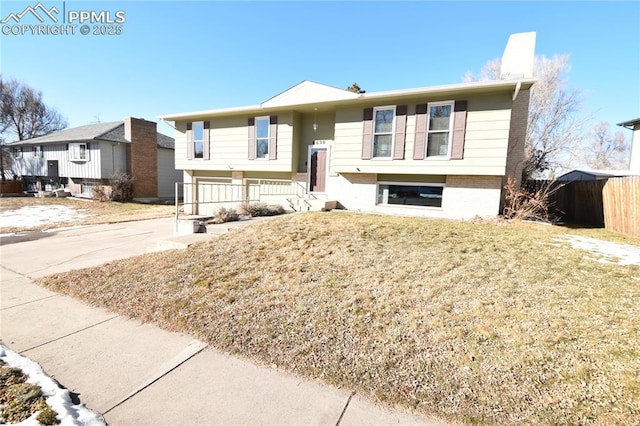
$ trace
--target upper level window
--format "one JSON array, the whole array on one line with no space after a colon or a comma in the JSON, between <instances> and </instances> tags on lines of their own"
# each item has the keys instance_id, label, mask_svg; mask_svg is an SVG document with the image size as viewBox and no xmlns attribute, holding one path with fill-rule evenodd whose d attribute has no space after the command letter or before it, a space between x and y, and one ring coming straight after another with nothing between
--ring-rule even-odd
<instances>
[{"instance_id":1,"label":"upper level window","mask_svg":"<svg viewBox=\"0 0 640 426\"><path fill-rule=\"evenodd\" d=\"M88 161L87 148L87 144L83 143L73 143L69 145L69 150L68 148L69 156L69 161Z\"/></svg>"},{"instance_id":2,"label":"upper level window","mask_svg":"<svg viewBox=\"0 0 640 426\"><path fill-rule=\"evenodd\" d=\"M34 157L41 158L43 155L43 151L42 146L34 146L33 149L33 153Z\"/></svg>"},{"instance_id":3,"label":"upper level window","mask_svg":"<svg viewBox=\"0 0 640 426\"><path fill-rule=\"evenodd\" d=\"M22 147L14 147L13 150L13 154L14 158L21 158L22 156Z\"/></svg>"},{"instance_id":4,"label":"upper level window","mask_svg":"<svg viewBox=\"0 0 640 426\"><path fill-rule=\"evenodd\" d=\"M259 117L255 119L256 135L256 158L269 158L270 117Z\"/></svg>"},{"instance_id":5,"label":"upper level window","mask_svg":"<svg viewBox=\"0 0 640 426\"><path fill-rule=\"evenodd\" d=\"M373 150L373 158L391 158L393 141L393 135L395 108L393 107L374 108Z\"/></svg>"},{"instance_id":6,"label":"upper level window","mask_svg":"<svg viewBox=\"0 0 640 426\"><path fill-rule=\"evenodd\" d=\"M204 122L200 121L200 122L192 122L193 140L193 148L194 158L198 158L200 159L204 158Z\"/></svg>"},{"instance_id":7,"label":"upper level window","mask_svg":"<svg viewBox=\"0 0 640 426\"><path fill-rule=\"evenodd\" d=\"M451 143L452 125L453 123L452 116L454 102L439 102L428 104L428 120L427 143L426 157L449 157Z\"/></svg>"}]
</instances>

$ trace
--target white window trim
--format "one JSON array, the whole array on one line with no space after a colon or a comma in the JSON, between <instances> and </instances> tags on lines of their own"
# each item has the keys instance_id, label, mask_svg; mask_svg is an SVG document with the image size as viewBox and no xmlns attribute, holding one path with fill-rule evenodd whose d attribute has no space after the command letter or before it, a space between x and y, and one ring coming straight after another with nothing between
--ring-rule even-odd
<instances>
[{"instance_id":1,"label":"white window trim","mask_svg":"<svg viewBox=\"0 0 640 426\"><path fill-rule=\"evenodd\" d=\"M395 146L395 138L396 116L396 105L389 105L387 106L373 107L372 127L371 132L371 160L392 160ZM391 142L390 155L385 157L375 156L374 142L376 134L375 129L375 124L376 112L382 110L389 110L393 110L393 117L391 129ZM386 132L381 134L387 134Z\"/></svg>"},{"instance_id":2,"label":"white window trim","mask_svg":"<svg viewBox=\"0 0 640 426\"><path fill-rule=\"evenodd\" d=\"M205 139L204 134L205 130L204 125L204 121L196 121L191 123L191 129L193 137L192 139L193 149L193 160L197 160L200 161L204 160L204 141ZM198 141L195 137L196 132L195 131L195 125L199 125L200 123L202 126L202 140ZM197 157L196 146L197 141L202 143L202 157Z\"/></svg>"},{"instance_id":3,"label":"white window trim","mask_svg":"<svg viewBox=\"0 0 640 426\"><path fill-rule=\"evenodd\" d=\"M446 101L432 102L428 103L427 108L427 120L425 132L425 160L431 161L435 161L450 160L451 157L452 145L453 125L455 112L454 111L455 101L451 100L452 101ZM432 107L442 106L445 105L451 105L451 112L448 131L449 135L448 140L448 150L447 155L428 156L428 148L429 134L432 132L429 130L430 120L430 111ZM445 131L435 131L432 133L442 133Z\"/></svg>"},{"instance_id":4,"label":"white window trim","mask_svg":"<svg viewBox=\"0 0 640 426\"><path fill-rule=\"evenodd\" d=\"M23 158L23 148L21 147L13 147L12 152L11 152L14 158Z\"/></svg>"},{"instance_id":5,"label":"white window trim","mask_svg":"<svg viewBox=\"0 0 640 426\"><path fill-rule=\"evenodd\" d=\"M34 145L32 150L34 158L43 158L44 156L44 151L43 146L39 145Z\"/></svg>"},{"instance_id":6,"label":"white window trim","mask_svg":"<svg viewBox=\"0 0 640 426\"><path fill-rule=\"evenodd\" d=\"M271 132L271 121L270 116L261 116L259 117L255 117L255 150L256 148L255 156L255 160L262 161L269 161L269 155ZM266 138L258 138L258 120L267 120L267 135L266 139L267 143L267 151L265 157L259 157L258 152L258 140L262 140Z\"/></svg>"},{"instance_id":7,"label":"white window trim","mask_svg":"<svg viewBox=\"0 0 640 426\"><path fill-rule=\"evenodd\" d=\"M388 208L405 208L427 210L443 210L443 207L424 206L406 205L382 203L378 203L379 185L390 185L413 186L420 186L441 187L443 188L442 203L444 206L444 195L446 186L445 183L437 183L415 182L384 181L378 181L376 185L376 201L375 205L381 207Z\"/></svg>"},{"instance_id":8,"label":"white window trim","mask_svg":"<svg viewBox=\"0 0 640 426\"><path fill-rule=\"evenodd\" d=\"M85 162L89 161L89 151L87 147L87 143L69 143L68 153L69 159L69 161L78 162ZM80 152L80 149L81 145L85 147L85 158L77 158L71 155L74 153L73 147L77 147L77 152L79 156Z\"/></svg>"}]
</instances>

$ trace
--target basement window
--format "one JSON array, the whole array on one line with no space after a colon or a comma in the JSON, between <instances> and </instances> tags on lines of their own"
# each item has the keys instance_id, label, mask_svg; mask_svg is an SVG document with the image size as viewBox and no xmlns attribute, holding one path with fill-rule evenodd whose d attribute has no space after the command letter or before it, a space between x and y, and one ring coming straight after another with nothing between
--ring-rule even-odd
<instances>
[{"instance_id":1,"label":"basement window","mask_svg":"<svg viewBox=\"0 0 640 426\"><path fill-rule=\"evenodd\" d=\"M390 183L379 183L378 188L378 196L377 203L383 205L403 205L427 207L442 207L443 185L433 184Z\"/></svg>"}]
</instances>

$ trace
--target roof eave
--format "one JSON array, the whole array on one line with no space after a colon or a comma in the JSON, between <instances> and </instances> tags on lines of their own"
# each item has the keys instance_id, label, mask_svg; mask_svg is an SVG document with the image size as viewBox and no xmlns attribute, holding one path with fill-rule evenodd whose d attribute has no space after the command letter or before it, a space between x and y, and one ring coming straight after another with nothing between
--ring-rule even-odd
<instances>
[{"instance_id":1,"label":"roof eave","mask_svg":"<svg viewBox=\"0 0 640 426\"><path fill-rule=\"evenodd\" d=\"M313 101L272 107L265 107L261 105L197 111L156 116L159 119L165 121L175 121L189 119L202 119L212 116L226 116L231 115L261 113L272 111L292 110L292 108L313 105L322 105L326 106L356 104L379 99L389 99L403 97L414 97L422 95L455 95L467 93L480 93L515 89L519 83L522 89L529 89L537 80L532 78L527 79L499 80L495 81L463 83L410 89L365 93L354 99L340 100L330 100L318 102Z\"/></svg>"},{"instance_id":2,"label":"roof eave","mask_svg":"<svg viewBox=\"0 0 640 426\"><path fill-rule=\"evenodd\" d=\"M619 126L620 126L633 130L635 126L635 125L640 123L640 118L636 118L638 119L629 120L624 122L618 123L616 124Z\"/></svg>"}]
</instances>

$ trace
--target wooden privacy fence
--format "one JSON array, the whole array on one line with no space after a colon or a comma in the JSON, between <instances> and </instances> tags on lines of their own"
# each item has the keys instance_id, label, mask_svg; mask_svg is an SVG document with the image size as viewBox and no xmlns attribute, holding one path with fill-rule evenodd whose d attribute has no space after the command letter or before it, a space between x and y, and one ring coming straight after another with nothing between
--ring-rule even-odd
<instances>
[{"instance_id":1,"label":"wooden privacy fence","mask_svg":"<svg viewBox=\"0 0 640 426\"><path fill-rule=\"evenodd\" d=\"M0 194L11 194L15 195L18 194L22 194L24 190L23 185L24 185L22 181L2 181L0 184Z\"/></svg>"},{"instance_id":2,"label":"wooden privacy fence","mask_svg":"<svg viewBox=\"0 0 640 426\"><path fill-rule=\"evenodd\" d=\"M607 181L574 181L570 182L537 180L526 182L525 189L530 192L545 191L547 195L546 199L550 215L560 218L562 221L576 225L591 227L604 227L604 219L602 197L602 189Z\"/></svg>"},{"instance_id":3,"label":"wooden privacy fence","mask_svg":"<svg viewBox=\"0 0 640 426\"><path fill-rule=\"evenodd\" d=\"M640 237L640 176L630 176L591 181L574 181L570 182L550 181L527 181L524 186L527 191L533 192L546 189L548 195L547 200L550 213L568 223L581 226L596 227L603 227L613 231Z\"/></svg>"},{"instance_id":4,"label":"wooden privacy fence","mask_svg":"<svg viewBox=\"0 0 640 426\"><path fill-rule=\"evenodd\" d=\"M558 186L555 193L556 202L555 207L562 214L566 221L585 226L596 227L604 227L604 217L602 197L602 191L606 181L602 180L596 181L574 181L567 184Z\"/></svg>"},{"instance_id":5,"label":"wooden privacy fence","mask_svg":"<svg viewBox=\"0 0 640 426\"><path fill-rule=\"evenodd\" d=\"M640 176L628 176L630 177L614 178L609 179L604 186L602 193L605 227L610 230L635 236L640 236Z\"/></svg>"}]
</instances>

